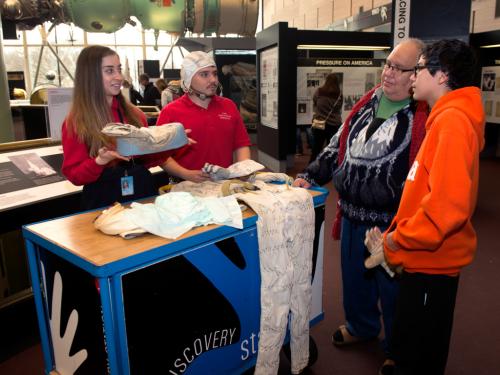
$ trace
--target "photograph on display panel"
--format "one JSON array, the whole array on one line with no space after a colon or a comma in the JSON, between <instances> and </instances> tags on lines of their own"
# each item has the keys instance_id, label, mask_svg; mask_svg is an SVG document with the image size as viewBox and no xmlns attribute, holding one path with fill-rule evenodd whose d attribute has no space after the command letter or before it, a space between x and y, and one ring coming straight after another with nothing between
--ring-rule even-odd
<instances>
[{"instance_id":1,"label":"photograph on display panel","mask_svg":"<svg viewBox=\"0 0 500 375\"><path fill-rule=\"evenodd\" d=\"M247 130L255 129L257 125L257 104L256 71L255 54L250 53L246 54L236 54L236 55L217 53L217 50L215 55L217 66L221 67L219 71L219 81L223 88L223 95L231 100L236 104Z\"/></svg>"},{"instance_id":2,"label":"photograph on display panel","mask_svg":"<svg viewBox=\"0 0 500 375\"><path fill-rule=\"evenodd\" d=\"M343 97L342 118L345 119L355 103L361 98L364 93L370 90L380 82L383 60L375 59L299 59L297 71L297 125L309 125L313 116L313 96L315 91L324 84L327 75L334 72L337 76Z\"/></svg>"},{"instance_id":3,"label":"photograph on display panel","mask_svg":"<svg viewBox=\"0 0 500 375\"><path fill-rule=\"evenodd\" d=\"M500 66L488 66L482 68L481 81L481 93L486 116L486 121L492 123L500 123L500 91L499 87L500 81Z\"/></svg>"},{"instance_id":4,"label":"photograph on display panel","mask_svg":"<svg viewBox=\"0 0 500 375\"><path fill-rule=\"evenodd\" d=\"M260 52L260 106L261 112L260 117L260 121L262 125L277 129L278 127L278 49L276 46Z\"/></svg>"}]
</instances>

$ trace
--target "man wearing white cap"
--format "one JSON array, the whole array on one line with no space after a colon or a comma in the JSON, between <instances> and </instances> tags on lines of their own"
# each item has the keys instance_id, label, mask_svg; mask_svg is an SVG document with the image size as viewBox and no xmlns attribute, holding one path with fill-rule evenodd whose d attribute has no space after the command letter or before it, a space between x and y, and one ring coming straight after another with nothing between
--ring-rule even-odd
<instances>
[{"instance_id":1,"label":"man wearing white cap","mask_svg":"<svg viewBox=\"0 0 500 375\"><path fill-rule=\"evenodd\" d=\"M235 162L250 159L250 141L241 117L236 105L229 99L216 95L219 84L216 64L210 55L201 51L194 51L184 58L181 69L181 85L185 93L182 97L163 108L157 121L157 125L174 122L181 122L186 129L191 129L190 137L197 142L175 151L163 166L166 172L175 177L195 182L201 182L209 179L209 175L201 171L206 162L226 168Z\"/></svg>"}]
</instances>

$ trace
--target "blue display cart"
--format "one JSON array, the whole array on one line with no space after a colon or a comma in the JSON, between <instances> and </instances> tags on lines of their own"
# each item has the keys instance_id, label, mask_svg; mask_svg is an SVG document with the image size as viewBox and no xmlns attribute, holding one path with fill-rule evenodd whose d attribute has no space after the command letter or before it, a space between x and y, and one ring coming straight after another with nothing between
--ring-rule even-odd
<instances>
[{"instance_id":1,"label":"blue display cart","mask_svg":"<svg viewBox=\"0 0 500 375\"><path fill-rule=\"evenodd\" d=\"M260 278L256 224L257 217L252 211L244 212L244 228L240 230L229 227L212 225L196 228L174 241L148 234L131 240L105 235L97 231L92 224L99 211L90 211L23 227L39 324L46 374L56 371L66 374L204 374L240 374L255 365L257 354L260 311ZM327 191L323 189L310 190L314 200L316 219L316 234L314 243L312 324L323 319L322 300L323 238L324 208Z\"/></svg>"}]
</instances>

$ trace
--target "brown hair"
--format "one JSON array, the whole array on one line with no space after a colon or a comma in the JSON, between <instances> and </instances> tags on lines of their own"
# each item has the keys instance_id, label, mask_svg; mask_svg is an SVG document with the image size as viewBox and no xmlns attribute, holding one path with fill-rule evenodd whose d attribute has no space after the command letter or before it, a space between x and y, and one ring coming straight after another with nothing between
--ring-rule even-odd
<instances>
[{"instance_id":1,"label":"brown hair","mask_svg":"<svg viewBox=\"0 0 500 375\"><path fill-rule=\"evenodd\" d=\"M159 78L159 79L155 81L155 85L161 93L166 87L167 89L167 84L165 80L161 78Z\"/></svg>"},{"instance_id":2,"label":"brown hair","mask_svg":"<svg viewBox=\"0 0 500 375\"><path fill-rule=\"evenodd\" d=\"M76 133L80 141L85 143L88 147L90 156L95 158L99 149L107 144L113 143L112 139L101 133L101 129L108 123L114 121L111 109L106 99L103 83L102 66L102 61L104 57L118 54L108 47L96 45L84 48L77 59L74 85L73 100L70 112L67 119L68 131ZM139 127L143 126L139 117L136 113L133 105L127 102L120 92L116 97L124 117L129 123Z\"/></svg>"},{"instance_id":3,"label":"brown hair","mask_svg":"<svg viewBox=\"0 0 500 375\"><path fill-rule=\"evenodd\" d=\"M336 98L340 95L340 87L338 78L336 74L332 73L331 73L327 75L325 82L318 90L318 94L321 96L326 96Z\"/></svg>"}]
</instances>

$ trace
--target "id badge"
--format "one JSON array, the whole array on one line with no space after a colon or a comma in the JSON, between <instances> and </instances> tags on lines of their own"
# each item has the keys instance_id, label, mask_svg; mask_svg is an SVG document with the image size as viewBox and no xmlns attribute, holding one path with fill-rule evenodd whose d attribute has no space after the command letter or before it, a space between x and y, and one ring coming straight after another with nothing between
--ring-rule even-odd
<instances>
[{"instance_id":1,"label":"id badge","mask_svg":"<svg viewBox=\"0 0 500 375\"><path fill-rule=\"evenodd\" d=\"M134 193L134 185L133 176L123 176L125 177L121 177L121 190L122 196L126 196L133 195Z\"/></svg>"}]
</instances>

